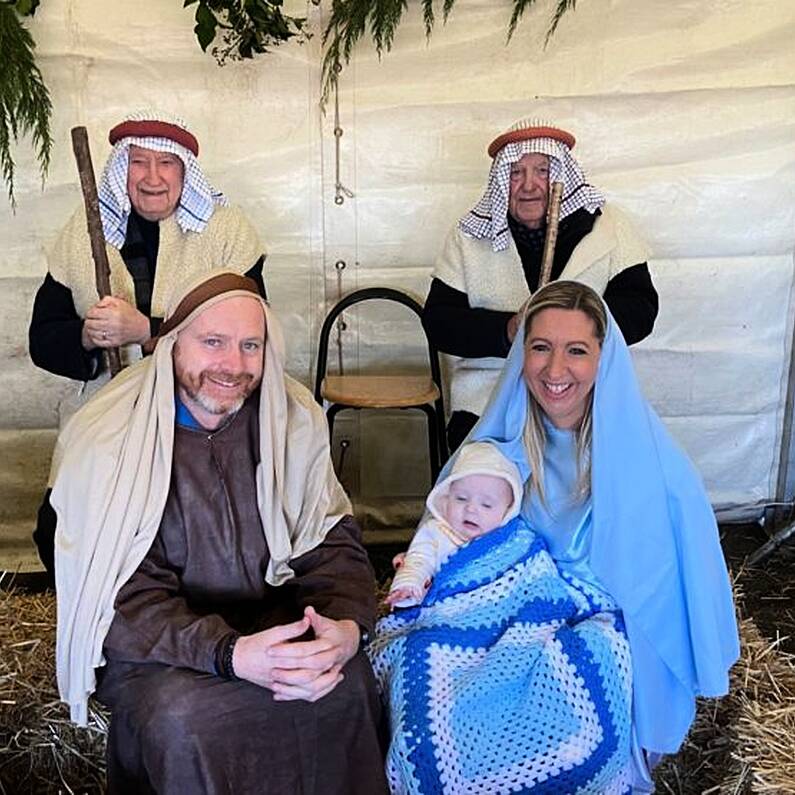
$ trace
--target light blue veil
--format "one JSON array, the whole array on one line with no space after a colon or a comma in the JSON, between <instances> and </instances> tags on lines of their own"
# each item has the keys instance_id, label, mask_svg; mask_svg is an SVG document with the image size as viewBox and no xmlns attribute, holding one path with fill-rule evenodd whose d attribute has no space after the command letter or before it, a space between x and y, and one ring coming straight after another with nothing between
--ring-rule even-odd
<instances>
[{"instance_id":1,"label":"light blue veil","mask_svg":"<svg viewBox=\"0 0 795 795\"><path fill-rule=\"evenodd\" d=\"M640 745L651 752L668 753L677 751L695 715L695 696L720 696L728 691L728 670L740 654L731 588L722 554L714 515L700 478L687 456L680 450L640 391L628 348L607 308L608 327L594 388L591 472L592 534L589 567L623 610L633 661L633 720ZM466 441L491 441L518 466L524 481L531 473L522 437L530 398L523 378L524 330L521 326L486 409ZM455 459L454 455L438 477L446 477Z\"/></svg>"}]
</instances>

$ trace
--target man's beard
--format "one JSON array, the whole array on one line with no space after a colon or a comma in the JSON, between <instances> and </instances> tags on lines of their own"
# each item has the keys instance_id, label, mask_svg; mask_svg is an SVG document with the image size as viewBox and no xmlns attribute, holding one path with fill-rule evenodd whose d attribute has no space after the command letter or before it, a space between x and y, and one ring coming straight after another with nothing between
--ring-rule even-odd
<instances>
[{"instance_id":1,"label":"man's beard","mask_svg":"<svg viewBox=\"0 0 795 795\"><path fill-rule=\"evenodd\" d=\"M205 411L211 414L221 416L231 416L240 410L246 400L256 388L258 384L251 373L240 373L236 374L224 371L217 371L203 370L196 379L192 374L184 374L185 380L180 383L187 396ZM224 399L217 399L203 391L210 375L218 380L239 385L240 391L237 396Z\"/></svg>"}]
</instances>

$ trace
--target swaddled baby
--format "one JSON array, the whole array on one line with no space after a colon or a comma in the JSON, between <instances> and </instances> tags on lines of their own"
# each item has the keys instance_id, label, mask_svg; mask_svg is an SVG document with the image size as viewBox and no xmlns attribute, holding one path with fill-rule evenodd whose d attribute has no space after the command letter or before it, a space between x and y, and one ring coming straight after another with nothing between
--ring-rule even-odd
<instances>
[{"instance_id":1,"label":"swaddled baby","mask_svg":"<svg viewBox=\"0 0 795 795\"><path fill-rule=\"evenodd\" d=\"M430 516L416 531L403 561L395 575L386 603L393 607L410 607L421 603L435 574L451 554L468 542L505 524L518 514L522 501L523 489L519 472L516 465L503 456L494 445L483 441L465 445L461 449L449 475L435 486L427 498L426 506Z\"/></svg>"}]
</instances>

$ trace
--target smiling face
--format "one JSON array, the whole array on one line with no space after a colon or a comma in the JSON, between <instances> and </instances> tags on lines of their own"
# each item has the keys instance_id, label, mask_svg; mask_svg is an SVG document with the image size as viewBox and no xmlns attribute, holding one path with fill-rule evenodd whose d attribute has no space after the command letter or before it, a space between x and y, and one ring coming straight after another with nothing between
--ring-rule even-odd
<instances>
[{"instance_id":1,"label":"smiling face","mask_svg":"<svg viewBox=\"0 0 795 795\"><path fill-rule=\"evenodd\" d=\"M513 492L505 478L483 474L473 474L462 477L451 484L448 492L445 518L453 530L462 538L470 540L475 538L499 527L513 501Z\"/></svg>"},{"instance_id":2,"label":"smiling face","mask_svg":"<svg viewBox=\"0 0 795 795\"><path fill-rule=\"evenodd\" d=\"M168 152L160 152L147 149L134 145L130 145L128 166L127 189L132 205L141 216L150 221L160 221L171 215L178 205L183 186L184 166L181 159L175 154Z\"/></svg>"},{"instance_id":3,"label":"smiling face","mask_svg":"<svg viewBox=\"0 0 795 795\"><path fill-rule=\"evenodd\" d=\"M546 308L533 316L525 341L524 378L531 393L554 426L563 429L573 429L579 425L589 401L597 373L601 348L597 336L594 322L583 310L575 309Z\"/></svg>"},{"instance_id":4,"label":"smiling face","mask_svg":"<svg viewBox=\"0 0 795 795\"><path fill-rule=\"evenodd\" d=\"M510 178L509 211L514 219L530 229L539 229L545 221L548 203L549 185L549 158L546 154L527 154L511 165Z\"/></svg>"},{"instance_id":5,"label":"smiling face","mask_svg":"<svg viewBox=\"0 0 795 795\"><path fill-rule=\"evenodd\" d=\"M215 304L200 314L178 335L173 354L178 396L196 420L206 429L212 430L220 426L225 419L239 410L245 400L256 388L262 379L265 336L265 323L262 305L255 297L235 296Z\"/></svg>"}]
</instances>

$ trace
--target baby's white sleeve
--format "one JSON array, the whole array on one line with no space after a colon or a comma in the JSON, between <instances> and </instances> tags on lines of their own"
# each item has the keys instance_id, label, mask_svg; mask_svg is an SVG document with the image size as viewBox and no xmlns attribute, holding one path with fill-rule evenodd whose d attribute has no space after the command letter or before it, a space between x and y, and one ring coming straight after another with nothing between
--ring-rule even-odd
<instances>
[{"instance_id":1,"label":"baby's white sleeve","mask_svg":"<svg viewBox=\"0 0 795 795\"><path fill-rule=\"evenodd\" d=\"M430 520L418 528L412 540L403 563L394 576L390 591L400 588L410 589L413 597L409 600L403 600L395 605L401 607L409 607L420 603L427 592L426 582L432 579L442 564L457 547L439 527L436 520Z\"/></svg>"}]
</instances>

